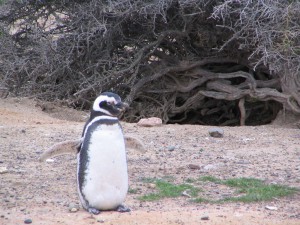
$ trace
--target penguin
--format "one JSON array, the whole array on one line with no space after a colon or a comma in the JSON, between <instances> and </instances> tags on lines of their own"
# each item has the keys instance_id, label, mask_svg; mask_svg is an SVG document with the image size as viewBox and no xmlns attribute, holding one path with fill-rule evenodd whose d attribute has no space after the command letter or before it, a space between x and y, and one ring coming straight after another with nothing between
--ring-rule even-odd
<instances>
[{"instance_id":1,"label":"penguin","mask_svg":"<svg viewBox=\"0 0 300 225\"><path fill-rule=\"evenodd\" d=\"M122 102L120 97L116 94L109 92L104 92L97 97L93 104L91 111L89 120L85 124L82 134L82 142L78 148L77 159L77 175L78 191L81 203L84 209L91 213L96 215L105 210L115 210L119 212L128 212L131 210L123 205L128 189L128 180L127 161L125 147L125 143L122 128L117 117L129 106Z\"/></svg>"}]
</instances>

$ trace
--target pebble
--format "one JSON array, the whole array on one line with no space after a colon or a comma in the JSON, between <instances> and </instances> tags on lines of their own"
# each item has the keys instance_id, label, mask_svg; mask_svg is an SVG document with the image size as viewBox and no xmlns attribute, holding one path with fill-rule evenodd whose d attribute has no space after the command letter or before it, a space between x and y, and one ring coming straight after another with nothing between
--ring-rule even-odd
<instances>
[{"instance_id":1,"label":"pebble","mask_svg":"<svg viewBox=\"0 0 300 225\"><path fill-rule=\"evenodd\" d=\"M78 205L74 203L70 203L68 206L69 211L74 213L78 211L79 209Z\"/></svg>"},{"instance_id":2,"label":"pebble","mask_svg":"<svg viewBox=\"0 0 300 225\"><path fill-rule=\"evenodd\" d=\"M186 190L182 192L182 196L185 196L190 198L193 197L189 194L190 190Z\"/></svg>"},{"instance_id":3,"label":"pebble","mask_svg":"<svg viewBox=\"0 0 300 225\"><path fill-rule=\"evenodd\" d=\"M155 189L156 188L156 184L152 183L149 183L148 186L148 188L153 189Z\"/></svg>"},{"instance_id":4,"label":"pebble","mask_svg":"<svg viewBox=\"0 0 300 225\"><path fill-rule=\"evenodd\" d=\"M203 216L202 215L201 220L209 220L209 216L205 216L207 215Z\"/></svg>"},{"instance_id":5,"label":"pebble","mask_svg":"<svg viewBox=\"0 0 300 225\"><path fill-rule=\"evenodd\" d=\"M189 163L188 168L194 170L199 170L200 168L201 167L195 164L190 164Z\"/></svg>"},{"instance_id":6,"label":"pebble","mask_svg":"<svg viewBox=\"0 0 300 225\"><path fill-rule=\"evenodd\" d=\"M26 224L31 224L32 223L32 219L25 219L24 222Z\"/></svg>"},{"instance_id":7,"label":"pebble","mask_svg":"<svg viewBox=\"0 0 300 225\"><path fill-rule=\"evenodd\" d=\"M210 130L209 128L209 132L208 130L210 136L212 137L219 138L223 137L224 133L223 129L219 128L211 128Z\"/></svg>"},{"instance_id":8,"label":"pebble","mask_svg":"<svg viewBox=\"0 0 300 225\"><path fill-rule=\"evenodd\" d=\"M168 146L167 150L170 151L174 151L175 150L175 146Z\"/></svg>"},{"instance_id":9,"label":"pebble","mask_svg":"<svg viewBox=\"0 0 300 225\"><path fill-rule=\"evenodd\" d=\"M0 174L3 174L8 172L8 171L7 167L0 167Z\"/></svg>"},{"instance_id":10,"label":"pebble","mask_svg":"<svg viewBox=\"0 0 300 225\"><path fill-rule=\"evenodd\" d=\"M205 166L202 168L205 170L213 170L217 169L218 166L214 164L209 164Z\"/></svg>"},{"instance_id":11,"label":"pebble","mask_svg":"<svg viewBox=\"0 0 300 225\"><path fill-rule=\"evenodd\" d=\"M265 209L273 211L275 211L279 209L275 206L267 206L269 205L265 206Z\"/></svg>"},{"instance_id":12,"label":"pebble","mask_svg":"<svg viewBox=\"0 0 300 225\"><path fill-rule=\"evenodd\" d=\"M52 159L46 159L46 162L51 163L52 163L56 160Z\"/></svg>"},{"instance_id":13,"label":"pebble","mask_svg":"<svg viewBox=\"0 0 300 225\"><path fill-rule=\"evenodd\" d=\"M70 208L69 211L72 212L77 212L79 210L76 208Z\"/></svg>"}]
</instances>

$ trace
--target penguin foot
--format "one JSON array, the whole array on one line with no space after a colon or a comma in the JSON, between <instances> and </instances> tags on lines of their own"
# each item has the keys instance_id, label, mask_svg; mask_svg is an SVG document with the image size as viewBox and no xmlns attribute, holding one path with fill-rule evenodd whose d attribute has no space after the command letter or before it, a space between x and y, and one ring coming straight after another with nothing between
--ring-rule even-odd
<instances>
[{"instance_id":1,"label":"penguin foot","mask_svg":"<svg viewBox=\"0 0 300 225\"><path fill-rule=\"evenodd\" d=\"M119 205L116 209L116 211L122 213L126 212L130 212L131 211L130 208L127 207L123 205Z\"/></svg>"},{"instance_id":2,"label":"penguin foot","mask_svg":"<svg viewBox=\"0 0 300 225\"><path fill-rule=\"evenodd\" d=\"M101 211L95 208L90 207L89 209L88 207L88 212L94 214L94 215L98 215L100 212Z\"/></svg>"}]
</instances>

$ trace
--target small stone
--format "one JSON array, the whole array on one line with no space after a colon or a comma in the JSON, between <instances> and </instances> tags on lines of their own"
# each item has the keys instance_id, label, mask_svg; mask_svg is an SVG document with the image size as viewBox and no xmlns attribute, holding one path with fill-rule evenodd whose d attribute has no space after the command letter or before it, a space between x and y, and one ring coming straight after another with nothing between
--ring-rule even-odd
<instances>
[{"instance_id":1,"label":"small stone","mask_svg":"<svg viewBox=\"0 0 300 225\"><path fill-rule=\"evenodd\" d=\"M265 206L265 209L273 211L275 211L279 209L275 206L267 206L269 205Z\"/></svg>"},{"instance_id":2,"label":"small stone","mask_svg":"<svg viewBox=\"0 0 300 225\"><path fill-rule=\"evenodd\" d=\"M219 138L223 137L224 133L223 129L219 128L212 128L210 129L209 130L209 135L212 137Z\"/></svg>"},{"instance_id":3,"label":"small stone","mask_svg":"<svg viewBox=\"0 0 300 225\"><path fill-rule=\"evenodd\" d=\"M51 163L52 163L56 160L52 159L46 159L46 162Z\"/></svg>"},{"instance_id":4,"label":"small stone","mask_svg":"<svg viewBox=\"0 0 300 225\"><path fill-rule=\"evenodd\" d=\"M97 222L102 223L106 222L105 221L104 219L98 219Z\"/></svg>"},{"instance_id":5,"label":"small stone","mask_svg":"<svg viewBox=\"0 0 300 225\"><path fill-rule=\"evenodd\" d=\"M32 219L25 219L24 222L26 224L31 224L32 223Z\"/></svg>"},{"instance_id":6,"label":"small stone","mask_svg":"<svg viewBox=\"0 0 300 225\"><path fill-rule=\"evenodd\" d=\"M139 126L147 127L160 126L162 125L162 120L159 118L155 117L151 117L151 118L140 119L137 124Z\"/></svg>"},{"instance_id":7,"label":"small stone","mask_svg":"<svg viewBox=\"0 0 300 225\"><path fill-rule=\"evenodd\" d=\"M209 220L209 216L205 215L206 216L202 216L201 219L202 220Z\"/></svg>"},{"instance_id":8,"label":"small stone","mask_svg":"<svg viewBox=\"0 0 300 225\"><path fill-rule=\"evenodd\" d=\"M182 196L185 196L190 198L193 197L189 194L190 190L188 189L182 192Z\"/></svg>"},{"instance_id":9,"label":"small stone","mask_svg":"<svg viewBox=\"0 0 300 225\"><path fill-rule=\"evenodd\" d=\"M69 211L75 213L73 212L77 212L79 209L78 205L77 205L74 203L70 203L68 206Z\"/></svg>"},{"instance_id":10,"label":"small stone","mask_svg":"<svg viewBox=\"0 0 300 225\"><path fill-rule=\"evenodd\" d=\"M175 146L168 146L167 150L170 151L174 151L175 150Z\"/></svg>"},{"instance_id":11,"label":"small stone","mask_svg":"<svg viewBox=\"0 0 300 225\"><path fill-rule=\"evenodd\" d=\"M0 167L0 174L8 173L8 171L7 167Z\"/></svg>"},{"instance_id":12,"label":"small stone","mask_svg":"<svg viewBox=\"0 0 300 225\"><path fill-rule=\"evenodd\" d=\"M202 168L205 170L213 170L217 169L217 165L211 164L209 164L205 166Z\"/></svg>"},{"instance_id":13,"label":"small stone","mask_svg":"<svg viewBox=\"0 0 300 225\"><path fill-rule=\"evenodd\" d=\"M153 189L155 189L156 188L156 184L152 183L149 183L148 186L148 188Z\"/></svg>"},{"instance_id":14,"label":"small stone","mask_svg":"<svg viewBox=\"0 0 300 225\"><path fill-rule=\"evenodd\" d=\"M201 167L195 164L190 164L189 163L188 168L194 170L199 170L200 168Z\"/></svg>"},{"instance_id":15,"label":"small stone","mask_svg":"<svg viewBox=\"0 0 300 225\"><path fill-rule=\"evenodd\" d=\"M77 212L79 210L76 208L70 208L69 211L72 212Z\"/></svg>"}]
</instances>

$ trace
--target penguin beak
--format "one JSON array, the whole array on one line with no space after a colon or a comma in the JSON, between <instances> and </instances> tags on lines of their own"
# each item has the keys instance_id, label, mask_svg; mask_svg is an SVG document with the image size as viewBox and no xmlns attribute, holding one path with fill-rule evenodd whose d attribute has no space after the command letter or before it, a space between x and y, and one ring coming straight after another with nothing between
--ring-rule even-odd
<instances>
[{"instance_id":1,"label":"penguin beak","mask_svg":"<svg viewBox=\"0 0 300 225\"><path fill-rule=\"evenodd\" d=\"M119 102L121 103L117 103L115 106L121 111L119 112L123 112L130 107L129 106L128 104L124 102Z\"/></svg>"}]
</instances>

